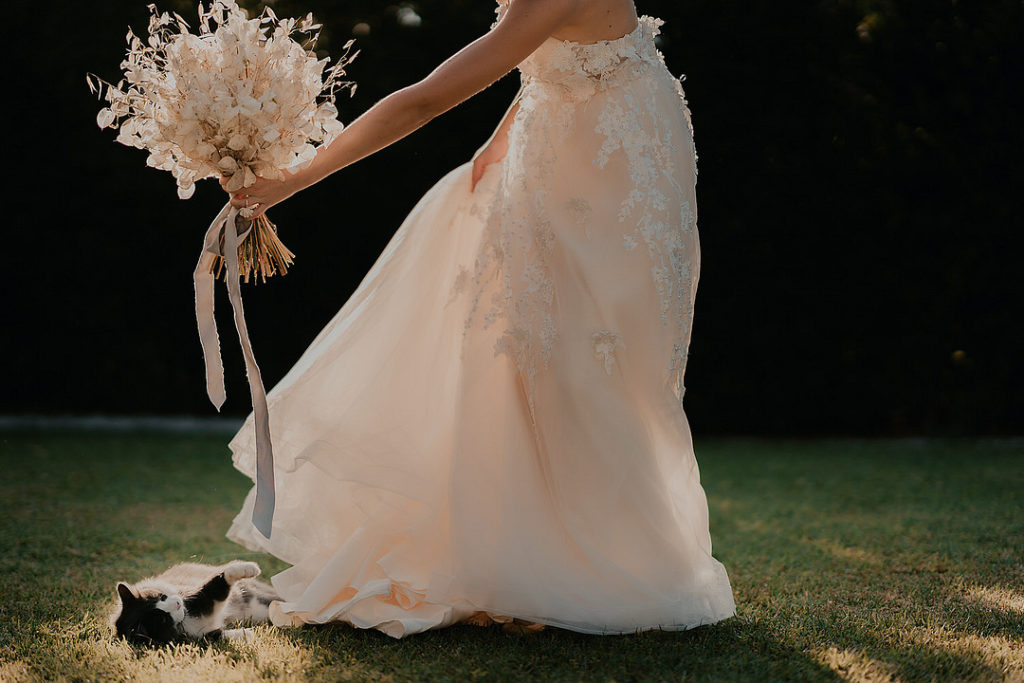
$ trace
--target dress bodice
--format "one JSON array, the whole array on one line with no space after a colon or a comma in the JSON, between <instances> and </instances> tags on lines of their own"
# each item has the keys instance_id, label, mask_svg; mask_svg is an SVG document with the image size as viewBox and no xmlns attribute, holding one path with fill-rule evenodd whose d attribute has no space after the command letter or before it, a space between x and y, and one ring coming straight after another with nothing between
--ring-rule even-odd
<instances>
[{"instance_id":1,"label":"dress bodice","mask_svg":"<svg viewBox=\"0 0 1024 683\"><path fill-rule=\"evenodd\" d=\"M619 38L586 43L562 40L550 37L517 66L527 81L560 86L573 95L585 97L618 83L635 77L652 65L664 65L664 59L654 43L664 20L644 15L633 30ZM497 0L497 22L501 20L507 10L509 0Z\"/></svg>"}]
</instances>

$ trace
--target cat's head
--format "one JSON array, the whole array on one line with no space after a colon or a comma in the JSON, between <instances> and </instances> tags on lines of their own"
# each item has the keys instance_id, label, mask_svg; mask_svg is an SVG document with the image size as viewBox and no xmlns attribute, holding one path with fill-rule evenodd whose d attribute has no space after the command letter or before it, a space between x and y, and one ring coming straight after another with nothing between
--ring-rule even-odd
<instances>
[{"instance_id":1,"label":"cat's head","mask_svg":"<svg viewBox=\"0 0 1024 683\"><path fill-rule=\"evenodd\" d=\"M184 604L181 596L171 590L151 587L141 587L134 589L126 583L122 582L117 584L117 591L120 601L111 619L114 630L117 636L138 644L157 645L172 642L179 634L178 626L184 618Z\"/></svg>"}]
</instances>

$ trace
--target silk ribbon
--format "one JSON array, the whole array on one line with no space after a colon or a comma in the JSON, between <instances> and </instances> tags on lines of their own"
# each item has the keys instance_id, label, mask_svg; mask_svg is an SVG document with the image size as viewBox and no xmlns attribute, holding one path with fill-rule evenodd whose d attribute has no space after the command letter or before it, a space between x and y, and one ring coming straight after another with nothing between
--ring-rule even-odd
<instances>
[{"instance_id":1,"label":"silk ribbon","mask_svg":"<svg viewBox=\"0 0 1024 683\"><path fill-rule=\"evenodd\" d=\"M252 515L252 523L265 537L270 538L275 501L273 454L269 424L269 414L266 395L259 368L253 354L245 320L239 278L238 246L251 229L251 225L239 235L236 223L240 211L228 203L222 208L205 235L203 250L193 275L197 323L204 356L207 394L218 412L226 399L226 394L219 338L214 315L214 276L211 270L217 257L223 257L227 268L227 286L236 329L244 357L255 422L256 450L256 495Z\"/></svg>"}]
</instances>

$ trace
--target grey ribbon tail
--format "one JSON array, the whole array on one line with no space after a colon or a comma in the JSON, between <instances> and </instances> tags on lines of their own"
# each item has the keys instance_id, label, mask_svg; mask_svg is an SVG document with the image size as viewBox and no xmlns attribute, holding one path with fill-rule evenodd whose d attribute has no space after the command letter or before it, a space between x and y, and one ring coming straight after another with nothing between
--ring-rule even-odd
<instances>
[{"instance_id":1,"label":"grey ribbon tail","mask_svg":"<svg viewBox=\"0 0 1024 683\"><path fill-rule=\"evenodd\" d=\"M217 255L223 255L227 269L227 285L236 328L244 357L254 414L256 437L256 496L252 517L253 524L265 537L270 538L275 501L274 465L267 400L259 368L255 360L245 322L239 279L238 244L248 231L239 236L236 231L237 209L228 204L219 213L206 234L203 253L194 273L197 318L204 354L207 378L207 392L212 402L219 410L226 397L219 343L214 315L214 279L210 269ZM223 250L220 245L223 234Z\"/></svg>"},{"instance_id":2,"label":"grey ribbon tail","mask_svg":"<svg viewBox=\"0 0 1024 683\"><path fill-rule=\"evenodd\" d=\"M253 524L265 537L270 538L275 500L273 455L269 423L269 414L265 390L262 382L260 370L255 360L246 326L239 279L238 246L239 239L237 234L235 220L238 210L233 208L224 224L224 242L225 260L228 271L227 285L234 316L235 325L244 356L255 421L256 439L256 496L252 517Z\"/></svg>"},{"instance_id":3,"label":"grey ribbon tail","mask_svg":"<svg viewBox=\"0 0 1024 683\"><path fill-rule=\"evenodd\" d=\"M200 258L193 275L196 313L199 335L203 350L207 394L212 403L219 411L226 399L226 394L218 333L214 316L214 278L211 269L216 258L220 253L220 236L225 222L232 209L229 202L221 210L208 229L204 238L204 245Z\"/></svg>"}]
</instances>

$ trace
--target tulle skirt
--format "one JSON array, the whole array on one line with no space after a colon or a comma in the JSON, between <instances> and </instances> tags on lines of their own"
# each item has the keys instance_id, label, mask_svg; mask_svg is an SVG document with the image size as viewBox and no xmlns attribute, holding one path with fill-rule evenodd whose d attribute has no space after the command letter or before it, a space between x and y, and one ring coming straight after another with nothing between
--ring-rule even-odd
<instances>
[{"instance_id":1,"label":"tulle skirt","mask_svg":"<svg viewBox=\"0 0 1024 683\"><path fill-rule=\"evenodd\" d=\"M531 411L522 374L510 357L495 352L505 331L501 325L466 327L470 298L453 295L460 272L473 266L501 176L494 166L471 193L469 162L448 173L418 202L356 291L269 395L271 430L275 444L277 505L270 540L250 524L254 486L227 535L251 550L267 552L293 565L270 579L283 600L271 605L272 622L280 626L339 621L398 637L459 622L479 611L601 635L651 629L685 629L730 617L735 609L726 570L711 554L707 508L685 414L666 377L649 265L629 260L647 256L594 242L554 262L559 336L550 359L536 375ZM252 416L230 442L235 467L250 477L255 476ZM625 330L618 344L597 338L601 330Z\"/></svg>"}]
</instances>

